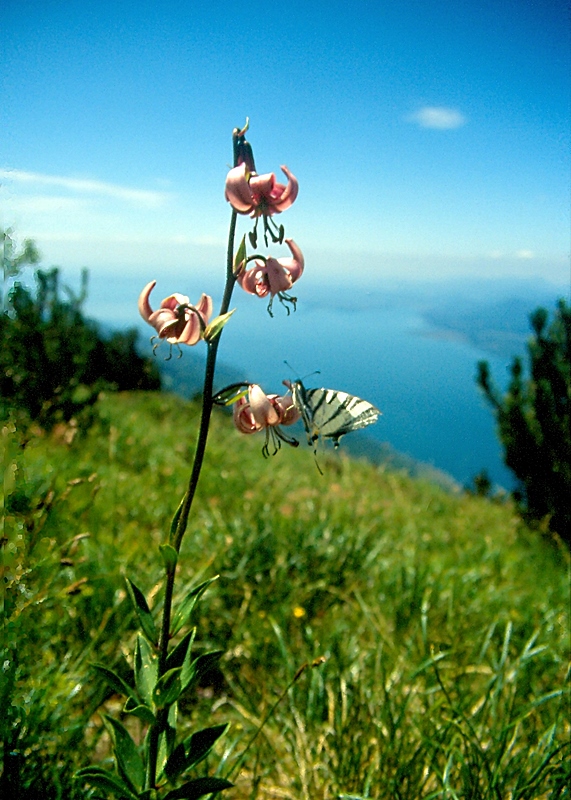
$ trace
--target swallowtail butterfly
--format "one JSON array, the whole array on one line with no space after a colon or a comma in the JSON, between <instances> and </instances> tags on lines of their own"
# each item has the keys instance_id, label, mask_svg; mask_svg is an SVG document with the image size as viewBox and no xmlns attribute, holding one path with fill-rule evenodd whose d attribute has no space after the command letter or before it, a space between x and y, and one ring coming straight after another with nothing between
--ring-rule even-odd
<instances>
[{"instance_id":1,"label":"swallowtail butterfly","mask_svg":"<svg viewBox=\"0 0 571 800\"><path fill-rule=\"evenodd\" d=\"M360 429L376 422L381 412L369 402L341 391L323 388L307 389L300 380L292 382L284 382L290 387L293 403L300 413L307 435L308 443L313 447L320 437L333 439L334 447L338 448L341 437L352 431Z\"/></svg>"}]
</instances>

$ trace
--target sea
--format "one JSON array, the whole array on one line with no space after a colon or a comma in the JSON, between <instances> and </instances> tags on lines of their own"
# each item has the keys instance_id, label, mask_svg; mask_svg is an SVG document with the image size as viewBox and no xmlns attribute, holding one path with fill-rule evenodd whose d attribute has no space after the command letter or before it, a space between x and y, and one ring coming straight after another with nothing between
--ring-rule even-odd
<instances>
[{"instance_id":1,"label":"sea","mask_svg":"<svg viewBox=\"0 0 571 800\"><path fill-rule=\"evenodd\" d=\"M415 473L433 475L446 485L471 486L475 476L485 470L496 490L514 488L514 475L504 466L492 411L475 381L478 361L488 361L493 379L501 390L506 388L512 356L524 354L529 328L527 316L540 303L553 306L558 293L551 285L502 282L490 284L483 282L399 286L394 282L358 290L355 286L300 286L295 311L274 301L271 317L266 302L235 289L232 306L237 310L223 332L219 350L216 389L238 380L258 383L268 392L283 392L282 380L301 378L307 387L324 387L344 391L368 400L383 412L376 424L343 438L341 448L376 459L386 459ZM91 276L86 313L108 328L138 327L142 352L151 353L149 338L153 331L138 316L136 303L142 282L139 276ZM169 353L169 346L163 342L155 355L168 389L189 397L199 392L204 361L203 344ZM161 280L151 298L156 307L170 290L188 291L179 278L176 285Z\"/></svg>"}]
</instances>

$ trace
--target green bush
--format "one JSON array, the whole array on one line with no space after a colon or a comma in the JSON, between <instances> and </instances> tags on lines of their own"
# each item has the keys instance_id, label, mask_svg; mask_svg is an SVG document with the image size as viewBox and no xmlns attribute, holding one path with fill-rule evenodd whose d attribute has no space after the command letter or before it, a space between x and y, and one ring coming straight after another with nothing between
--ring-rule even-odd
<instances>
[{"instance_id":1,"label":"green bush","mask_svg":"<svg viewBox=\"0 0 571 800\"><path fill-rule=\"evenodd\" d=\"M530 317L533 335L528 344L528 374L526 378L521 357L514 358L511 368L511 381L503 398L492 384L487 362L480 362L477 380L494 410L498 426L498 434L504 449L504 462L515 474L517 481L514 497L525 519L542 523L558 533L567 543L571 544L571 439L571 308L561 298L552 321L548 327L548 312L540 307Z\"/></svg>"},{"instance_id":2,"label":"green bush","mask_svg":"<svg viewBox=\"0 0 571 800\"><path fill-rule=\"evenodd\" d=\"M87 293L87 271L83 272L80 292L77 296L67 287L61 285L58 268L45 271L39 269L35 275L35 293L19 281L15 282L4 301L3 313L0 317L0 416L5 417L11 412L37 422L46 429L51 429L55 424L72 420L84 427L90 423L94 403L103 388L120 390L161 388L157 366L138 354L136 348L137 331L116 332L105 338L97 324L84 318L83 307ZM6 255L6 234L4 234L4 277L16 277L24 265L37 263L37 253L29 241L19 256L15 256L11 239Z\"/></svg>"}]
</instances>

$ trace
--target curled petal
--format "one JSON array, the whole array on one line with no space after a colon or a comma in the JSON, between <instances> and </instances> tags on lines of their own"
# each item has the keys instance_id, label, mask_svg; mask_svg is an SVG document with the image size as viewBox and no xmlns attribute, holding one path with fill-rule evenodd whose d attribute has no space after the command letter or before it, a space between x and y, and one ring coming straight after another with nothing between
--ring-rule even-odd
<instances>
[{"instance_id":1,"label":"curled petal","mask_svg":"<svg viewBox=\"0 0 571 800\"><path fill-rule=\"evenodd\" d=\"M242 397L234 404L233 413L233 418L234 424L238 431L244 434L251 434L255 433L263 428L263 426L256 422L251 411L249 401L246 397Z\"/></svg>"},{"instance_id":2,"label":"curled petal","mask_svg":"<svg viewBox=\"0 0 571 800\"><path fill-rule=\"evenodd\" d=\"M246 164L243 163L230 170L226 178L225 193L226 200L231 204L234 209L240 213L245 214L250 213L254 208L254 202L247 176L247 171Z\"/></svg>"},{"instance_id":3,"label":"curled petal","mask_svg":"<svg viewBox=\"0 0 571 800\"><path fill-rule=\"evenodd\" d=\"M274 204L277 213L280 213L291 206L297 197L299 188L298 182L294 175L290 172L286 166L282 165L281 169L288 179L288 183L284 190Z\"/></svg>"},{"instance_id":4,"label":"curled petal","mask_svg":"<svg viewBox=\"0 0 571 800\"><path fill-rule=\"evenodd\" d=\"M280 416L272 404L270 397L265 394L259 385L254 384L249 386L249 402L252 415L257 424L263 428L280 423Z\"/></svg>"},{"instance_id":5,"label":"curled petal","mask_svg":"<svg viewBox=\"0 0 571 800\"><path fill-rule=\"evenodd\" d=\"M156 281L151 281L145 286L140 295L138 301L138 309L140 314L145 321L148 321L153 312L149 300L150 293L156 285Z\"/></svg>"}]
</instances>

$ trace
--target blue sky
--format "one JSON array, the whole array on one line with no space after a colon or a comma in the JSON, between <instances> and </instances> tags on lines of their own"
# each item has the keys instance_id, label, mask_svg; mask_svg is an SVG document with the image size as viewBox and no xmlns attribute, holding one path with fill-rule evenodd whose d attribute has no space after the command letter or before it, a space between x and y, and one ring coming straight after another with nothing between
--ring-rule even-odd
<instances>
[{"instance_id":1,"label":"blue sky","mask_svg":"<svg viewBox=\"0 0 571 800\"><path fill-rule=\"evenodd\" d=\"M276 171L286 163L300 181L299 199L280 219L305 252L307 277L372 283L379 279L420 280L451 277L541 277L560 286L569 285L569 210L570 45L568 0L488 0L297 3L147 2L99 2L4 0L2 12L0 194L0 223L37 240L46 264L56 263L70 271L86 264L95 274L140 273L142 283L165 272L210 277L215 266L223 268L229 209L223 198L223 184L231 157L231 130L248 118L259 172ZM193 292L187 285L167 288Z\"/></svg>"}]
</instances>

